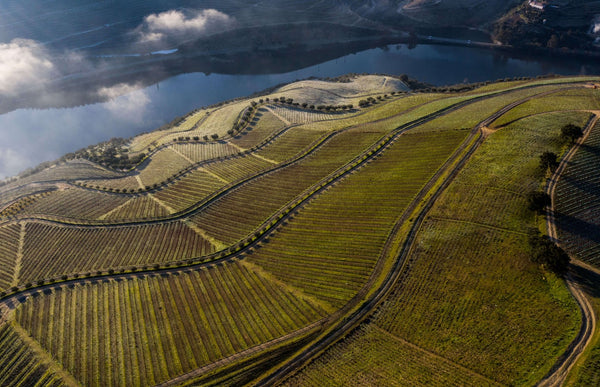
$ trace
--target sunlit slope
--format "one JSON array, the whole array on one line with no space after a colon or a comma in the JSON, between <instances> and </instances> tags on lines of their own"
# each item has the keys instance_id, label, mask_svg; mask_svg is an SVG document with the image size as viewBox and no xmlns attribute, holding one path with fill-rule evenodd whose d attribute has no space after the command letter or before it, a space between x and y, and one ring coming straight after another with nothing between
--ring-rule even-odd
<instances>
[{"instance_id":1,"label":"sunlit slope","mask_svg":"<svg viewBox=\"0 0 600 387\"><path fill-rule=\"evenodd\" d=\"M0 353L0 379L9 380L17 357L46 380L87 385L242 384L265 377L312 344L319 350L286 383L313 385L363 384L460 385L533 384L545 375L578 332L580 314L563 281L530 261L528 233L544 223L527 205L527 194L544 184L544 172L539 169L539 155L547 150L561 155L568 146L560 139L560 128L569 123L584 127L600 108L589 78L534 80L486 85L463 93L434 94L398 92L401 86L392 77L366 76L347 83L308 81L289 85L271 94L192 113L173 127L136 137L115 152L144 154L139 163L124 171L82 160L73 160L7 184L0 189L0 334L24 355L6 350ZM347 337L341 343L318 344L337 333ZM356 315L365 315L353 326L342 325ZM356 101L371 98L359 107Z\"/></svg>"}]
</instances>

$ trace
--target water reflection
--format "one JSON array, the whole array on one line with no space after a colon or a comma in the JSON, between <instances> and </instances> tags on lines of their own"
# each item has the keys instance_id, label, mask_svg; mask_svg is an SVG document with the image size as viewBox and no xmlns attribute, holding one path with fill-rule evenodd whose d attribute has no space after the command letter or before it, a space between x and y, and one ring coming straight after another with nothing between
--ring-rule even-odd
<instances>
[{"instance_id":1,"label":"water reflection","mask_svg":"<svg viewBox=\"0 0 600 387\"><path fill-rule=\"evenodd\" d=\"M106 88L103 92L106 97L115 97L109 102L71 108L38 110L20 109L0 116L0 177L8 177L43 161L55 159L64 154L113 137L128 137L156 128L193 109L233 98L247 95L275 85L309 77L333 77L351 72L364 73L408 74L417 79L438 85L458 83L465 81L472 82L519 76L534 76L551 72L561 74L600 73L599 65L583 65L579 60L565 61L531 58L527 60L514 58L483 49L463 47L421 45L409 50L406 46L395 45L380 49L372 49L293 71L269 74L249 75L234 75L194 73L175 76L152 86L135 90L135 85L121 84L114 87L123 89ZM288 63L280 68L295 68L295 63Z\"/></svg>"}]
</instances>

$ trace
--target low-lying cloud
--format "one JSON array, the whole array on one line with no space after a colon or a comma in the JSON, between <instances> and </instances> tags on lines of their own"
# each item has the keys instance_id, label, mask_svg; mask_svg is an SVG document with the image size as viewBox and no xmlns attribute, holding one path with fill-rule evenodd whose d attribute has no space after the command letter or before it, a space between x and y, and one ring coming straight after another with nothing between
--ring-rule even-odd
<instances>
[{"instance_id":1,"label":"low-lying cloud","mask_svg":"<svg viewBox=\"0 0 600 387\"><path fill-rule=\"evenodd\" d=\"M57 67L53 62L49 53L44 47L32 40L16 39L8 43L0 43L0 96L7 97L15 96L26 89L35 88L42 86L58 74Z\"/></svg>"},{"instance_id":2,"label":"low-lying cloud","mask_svg":"<svg viewBox=\"0 0 600 387\"><path fill-rule=\"evenodd\" d=\"M236 23L235 18L217 10L213 9L203 9L205 10L184 11L172 10L157 14L153 14L146 16L143 23L138 29L140 36L140 42L156 42L171 38L185 35L188 38L196 38L227 30L233 27Z\"/></svg>"}]
</instances>

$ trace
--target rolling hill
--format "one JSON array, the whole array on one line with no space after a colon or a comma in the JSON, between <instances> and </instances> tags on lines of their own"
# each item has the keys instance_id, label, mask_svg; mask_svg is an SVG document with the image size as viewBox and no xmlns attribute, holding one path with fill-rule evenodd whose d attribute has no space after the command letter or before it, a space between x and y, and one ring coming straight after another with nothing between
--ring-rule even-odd
<instances>
[{"instance_id":1,"label":"rolling hill","mask_svg":"<svg viewBox=\"0 0 600 387\"><path fill-rule=\"evenodd\" d=\"M0 385L349 385L528 385L570 377L570 384L597 380L598 342L593 316L578 307L583 303L598 310L597 235L598 182L594 177L600 100L599 77L519 79L416 92L394 76L365 75L329 80L307 80L280 87L265 94L194 111L168 127L122 141L105 142L66 156L40 171L4 182L0 189ZM532 260L532 234L552 234L556 226L559 244L575 259L565 277ZM530 209L530 193L544 190L548 180L559 182L545 213ZM540 167L540 154L553 151L562 163L557 176ZM566 124L583 128L577 152L560 135ZM577 360L568 355L576 344L586 348ZM573 287L582 290L582 299L572 297ZM575 364L575 372L555 372Z\"/></svg>"}]
</instances>

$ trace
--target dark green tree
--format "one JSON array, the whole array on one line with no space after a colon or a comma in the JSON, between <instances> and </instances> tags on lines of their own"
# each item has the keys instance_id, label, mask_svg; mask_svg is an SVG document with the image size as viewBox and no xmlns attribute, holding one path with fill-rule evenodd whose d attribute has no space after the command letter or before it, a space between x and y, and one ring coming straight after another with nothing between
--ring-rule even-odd
<instances>
[{"instance_id":1,"label":"dark green tree","mask_svg":"<svg viewBox=\"0 0 600 387\"><path fill-rule=\"evenodd\" d=\"M570 124L563 126L561 129L561 137L566 140L567 140L571 143L573 143L579 138L583 136L583 132L581 128L581 127L571 124Z\"/></svg>"},{"instance_id":2,"label":"dark green tree","mask_svg":"<svg viewBox=\"0 0 600 387\"><path fill-rule=\"evenodd\" d=\"M547 206L551 205L551 198L547 193L539 191L535 191L528 193L527 198L529 209L538 213L542 214Z\"/></svg>"},{"instance_id":3,"label":"dark green tree","mask_svg":"<svg viewBox=\"0 0 600 387\"><path fill-rule=\"evenodd\" d=\"M559 275L564 275L567 271L570 258L566 252L554 243L548 238L548 237L537 234L530 236L529 243L532 250L531 261L541 265L547 269Z\"/></svg>"},{"instance_id":4,"label":"dark green tree","mask_svg":"<svg viewBox=\"0 0 600 387\"><path fill-rule=\"evenodd\" d=\"M540 157L540 165L541 169L545 171L549 169L553 173L557 168L559 164L558 161L558 157L555 153L547 151L541 154Z\"/></svg>"}]
</instances>

